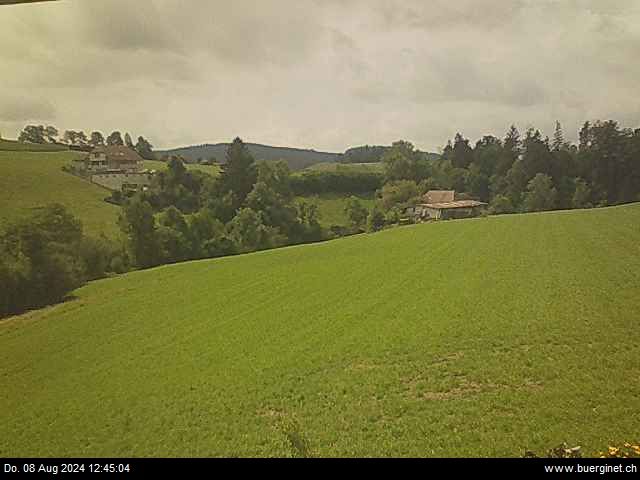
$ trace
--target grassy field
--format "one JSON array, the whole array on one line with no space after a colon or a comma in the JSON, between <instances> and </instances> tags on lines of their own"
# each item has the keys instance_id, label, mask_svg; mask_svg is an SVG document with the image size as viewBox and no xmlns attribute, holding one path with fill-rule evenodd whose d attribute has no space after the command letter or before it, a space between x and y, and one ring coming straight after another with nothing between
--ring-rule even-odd
<instances>
[{"instance_id":1,"label":"grassy field","mask_svg":"<svg viewBox=\"0 0 640 480\"><path fill-rule=\"evenodd\" d=\"M332 193L318 195L302 196L297 197L297 201L304 201L308 203L312 203L317 205L320 218L320 224L326 227L334 225L346 226L348 222L347 216L344 211L349 195ZM361 200L362 204L369 208L373 207L374 199L374 193L366 195L353 195L357 198Z\"/></svg>"},{"instance_id":2,"label":"grassy field","mask_svg":"<svg viewBox=\"0 0 640 480\"><path fill-rule=\"evenodd\" d=\"M0 456L285 456L293 454L286 432L307 438L313 455L358 456L521 456L525 448L541 451L565 441L592 454L612 442L637 441L640 430L640 227L640 204L603 209L481 218L404 227L322 243L158 268L94 282L76 291L73 301L0 322Z\"/></svg>"},{"instance_id":3,"label":"grassy field","mask_svg":"<svg viewBox=\"0 0 640 480\"><path fill-rule=\"evenodd\" d=\"M8 222L27 215L35 209L51 202L61 203L82 220L86 232L96 235L102 233L114 236L118 231L116 223L119 208L102 200L110 194L107 190L83 180L61 170L62 166L69 164L78 153L74 152L46 152L0 151L0 227Z\"/></svg>"},{"instance_id":4,"label":"grassy field","mask_svg":"<svg viewBox=\"0 0 640 480\"><path fill-rule=\"evenodd\" d=\"M214 176L217 176L220 172L220 167L216 165L185 164L188 170L199 170ZM156 160L144 160L144 168L151 170L163 170L167 168L167 164L164 162Z\"/></svg>"},{"instance_id":5,"label":"grassy field","mask_svg":"<svg viewBox=\"0 0 640 480\"><path fill-rule=\"evenodd\" d=\"M61 145L43 144L39 144L23 143L12 140L0 139L0 151L39 152L51 152L66 151L69 149L65 146Z\"/></svg>"}]
</instances>

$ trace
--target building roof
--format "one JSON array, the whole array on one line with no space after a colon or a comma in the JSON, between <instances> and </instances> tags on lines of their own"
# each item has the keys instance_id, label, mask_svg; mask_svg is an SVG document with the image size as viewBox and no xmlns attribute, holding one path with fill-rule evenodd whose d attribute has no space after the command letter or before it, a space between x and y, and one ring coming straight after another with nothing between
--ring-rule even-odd
<instances>
[{"instance_id":1,"label":"building roof","mask_svg":"<svg viewBox=\"0 0 640 480\"><path fill-rule=\"evenodd\" d=\"M455 198L455 191L451 190L429 190L423 197L423 201L427 204L431 204L449 202L453 202Z\"/></svg>"},{"instance_id":2,"label":"building roof","mask_svg":"<svg viewBox=\"0 0 640 480\"><path fill-rule=\"evenodd\" d=\"M143 160L136 151L126 146L120 145L114 145L110 146L102 146L94 148L91 153L94 154L105 154L109 163L127 163L142 162Z\"/></svg>"},{"instance_id":3,"label":"building roof","mask_svg":"<svg viewBox=\"0 0 640 480\"><path fill-rule=\"evenodd\" d=\"M461 200L457 201L445 202L440 202L421 204L421 206L434 209L444 209L465 208L469 208L487 205L486 203L473 200Z\"/></svg>"}]
</instances>

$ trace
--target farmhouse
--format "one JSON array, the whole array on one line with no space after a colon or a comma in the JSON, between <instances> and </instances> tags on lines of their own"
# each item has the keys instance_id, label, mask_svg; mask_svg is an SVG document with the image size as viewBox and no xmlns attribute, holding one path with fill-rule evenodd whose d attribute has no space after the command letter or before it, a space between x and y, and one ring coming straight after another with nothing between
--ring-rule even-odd
<instances>
[{"instance_id":1,"label":"farmhouse","mask_svg":"<svg viewBox=\"0 0 640 480\"><path fill-rule=\"evenodd\" d=\"M430 190L422 198L422 202L414 206L407 209L405 213L412 217L415 221L428 220L430 219L435 220L451 218L464 218L476 216L482 208L488 204L474 200L455 200L455 191L451 190Z\"/></svg>"},{"instance_id":2,"label":"farmhouse","mask_svg":"<svg viewBox=\"0 0 640 480\"><path fill-rule=\"evenodd\" d=\"M85 161L87 171L91 172L116 171L137 172L143 170L143 160L135 150L125 146L114 145L94 148L89 154Z\"/></svg>"},{"instance_id":3,"label":"farmhouse","mask_svg":"<svg viewBox=\"0 0 640 480\"><path fill-rule=\"evenodd\" d=\"M150 185L154 173L144 170L143 160L136 151L125 146L114 145L94 148L87 156L74 161L74 168L90 179L91 182L102 186L110 190L132 191L144 189Z\"/></svg>"}]
</instances>

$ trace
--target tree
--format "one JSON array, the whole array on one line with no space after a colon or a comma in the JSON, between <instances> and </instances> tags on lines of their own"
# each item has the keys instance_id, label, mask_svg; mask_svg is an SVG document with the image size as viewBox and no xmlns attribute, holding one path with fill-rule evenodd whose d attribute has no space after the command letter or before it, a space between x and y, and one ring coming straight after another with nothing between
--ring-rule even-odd
<instances>
[{"instance_id":1,"label":"tree","mask_svg":"<svg viewBox=\"0 0 640 480\"><path fill-rule=\"evenodd\" d=\"M496 195L490 203L489 210L491 214L501 214L514 213L515 209L511 201L508 196L502 195Z\"/></svg>"},{"instance_id":2,"label":"tree","mask_svg":"<svg viewBox=\"0 0 640 480\"><path fill-rule=\"evenodd\" d=\"M86 146L88 141L87 140L86 134L82 131L66 130L63 136L63 142L69 145L80 146Z\"/></svg>"},{"instance_id":3,"label":"tree","mask_svg":"<svg viewBox=\"0 0 640 480\"><path fill-rule=\"evenodd\" d=\"M79 220L69 213L63 205L51 204L42 208L31 217L8 226L0 238L0 283L3 287L0 294L0 315L20 312L29 307L37 307L61 300L67 293L81 285L85 280L85 265L79 253L79 244L82 239L82 226Z\"/></svg>"},{"instance_id":4,"label":"tree","mask_svg":"<svg viewBox=\"0 0 640 480\"><path fill-rule=\"evenodd\" d=\"M454 138L453 147L450 153L450 157L451 163L454 168L467 168L473 160L473 151L469 144L469 140L465 139L460 133L457 133Z\"/></svg>"},{"instance_id":5,"label":"tree","mask_svg":"<svg viewBox=\"0 0 640 480\"><path fill-rule=\"evenodd\" d=\"M260 213L261 219L266 226L277 228L279 232L283 234L292 241L296 241L299 227L296 207L292 203L293 197L289 183L289 170L285 162L279 162L274 165L262 161L258 166L258 176L255 184L246 199L246 206L255 211Z\"/></svg>"},{"instance_id":6,"label":"tree","mask_svg":"<svg viewBox=\"0 0 640 480\"><path fill-rule=\"evenodd\" d=\"M59 134L59 131L53 126L47 126L45 129L44 134L45 137L48 143L55 143L57 138Z\"/></svg>"},{"instance_id":7,"label":"tree","mask_svg":"<svg viewBox=\"0 0 640 480\"><path fill-rule=\"evenodd\" d=\"M124 145L124 143L120 132L118 131L114 131L107 137L106 142L107 146L120 146Z\"/></svg>"},{"instance_id":8,"label":"tree","mask_svg":"<svg viewBox=\"0 0 640 480\"><path fill-rule=\"evenodd\" d=\"M46 143L45 136L45 130L44 126L40 125L27 125L21 132L18 138L18 142L29 143L42 144Z\"/></svg>"},{"instance_id":9,"label":"tree","mask_svg":"<svg viewBox=\"0 0 640 480\"><path fill-rule=\"evenodd\" d=\"M505 179L507 187L506 188L506 193L512 204L516 207L520 205L522 199L522 195L527 185L528 179L522 159L515 160L516 161L508 172Z\"/></svg>"},{"instance_id":10,"label":"tree","mask_svg":"<svg viewBox=\"0 0 640 480\"><path fill-rule=\"evenodd\" d=\"M515 125L512 125L506 135L504 139L502 152L498 160L495 171L499 175L506 175L507 173L512 167L514 163L519 157L521 153L522 145L519 132Z\"/></svg>"},{"instance_id":11,"label":"tree","mask_svg":"<svg viewBox=\"0 0 640 480\"><path fill-rule=\"evenodd\" d=\"M234 252L234 247L233 243L226 233L224 224L217 219L211 210L204 208L199 211L190 217L189 227L190 237L192 245L193 258L207 258L230 254Z\"/></svg>"},{"instance_id":12,"label":"tree","mask_svg":"<svg viewBox=\"0 0 640 480\"><path fill-rule=\"evenodd\" d=\"M351 196L347 201L344 210L348 219L350 227L357 231L363 231L369 213L368 210L357 197Z\"/></svg>"},{"instance_id":13,"label":"tree","mask_svg":"<svg viewBox=\"0 0 640 480\"><path fill-rule=\"evenodd\" d=\"M385 223L385 216L382 210L375 204L369 213L367 220L367 231L372 232L382 229Z\"/></svg>"},{"instance_id":14,"label":"tree","mask_svg":"<svg viewBox=\"0 0 640 480\"><path fill-rule=\"evenodd\" d=\"M555 207L555 203L557 194L556 190L553 184L552 178L548 175L539 173L528 183L527 190L524 197L524 210L530 212L551 210Z\"/></svg>"},{"instance_id":15,"label":"tree","mask_svg":"<svg viewBox=\"0 0 640 480\"><path fill-rule=\"evenodd\" d=\"M139 136L136 144L134 148L141 157L148 160L152 160L155 158L155 154L153 152L153 147L143 136Z\"/></svg>"},{"instance_id":16,"label":"tree","mask_svg":"<svg viewBox=\"0 0 640 480\"><path fill-rule=\"evenodd\" d=\"M92 147L104 146L105 142L104 136L103 136L101 132L97 131L93 131L90 135L89 145L94 146Z\"/></svg>"},{"instance_id":17,"label":"tree","mask_svg":"<svg viewBox=\"0 0 640 480\"><path fill-rule=\"evenodd\" d=\"M578 158L583 170L581 177L589 181L594 191L594 199L602 200L608 204L614 204L634 199L630 194L634 189L627 188L629 179L633 178L633 171L632 156L627 148L633 141L633 132L620 129L617 122L610 120L604 122L598 121L591 124L587 122L580 133L580 144Z\"/></svg>"},{"instance_id":18,"label":"tree","mask_svg":"<svg viewBox=\"0 0 640 480\"><path fill-rule=\"evenodd\" d=\"M301 228L300 241L305 242L312 242L322 240L323 234L318 218L319 217L317 204L302 201L297 204L298 214L298 220Z\"/></svg>"},{"instance_id":19,"label":"tree","mask_svg":"<svg viewBox=\"0 0 640 480\"><path fill-rule=\"evenodd\" d=\"M192 254L192 244L190 240L190 236L189 227L182 213L175 206L171 206L161 214L159 218L159 226L157 230L157 235L163 263L170 263L182 261L189 259Z\"/></svg>"},{"instance_id":20,"label":"tree","mask_svg":"<svg viewBox=\"0 0 640 480\"><path fill-rule=\"evenodd\" d=\"M523 144L524 154L523 152L522 163L527 180L539 173L550 175L552 174L553 159L548 142L543 139L539 130L534 130L531 127L527 132Z\"/></svg>"},{"instance_id":21,"label":"tree","mask_svg":"<svg viewBox=\"0 0 640 480\"><path fill-rule=\"evenodd\" d=\"M126 146L133 149L134 147L130 134L127 132L125 133L124 142L125 146Z\"/></svg>"},{"instance_id":22,"label":"tree","mask_svg":"<svg viewBox=\"0 0 640 480\"><path fill-rule=\"evenodd\" d=\"M501 140L491 135L485 135L482 139L477 142L473 152L473 162L472 166L476 166L481 174L486 176L488 178L493 174L497 167L499 160L503 153L503 149Z\"/></svg>"},{"instance_id":23,"label":"tree","mask_svg":"<svg viewBox=\"0 0 640 480\"><path fill-rule=\"evenodd\" d=\"M489 201L489 177L481 171L480 167L476 164L472 164L470 168L467 171L466 183L472 196L479 199L484 202Z\"/></svg>"},{"instance_id":24,"label":"tree","mask_svg":"<svg viewBox=\"0 0 640 480\"><path fill-rule=\"evenodd\" d=\"M391 147L385 151L382 157L382 162L384 166L385 177L386 181L410 180L419 181L429 175L429 171L428 162L422 158L419 152L415 150L414 146L409 142L401 140L393 143Z\"/></svg>"},{"instance_id":25,"label":"tree","mask_svg":"<svg viewBox=\"0 0 640 480\"><path fill-rule=\"evenodd\" d=\"M156 225L152 207L141 195L134 195L123 207L118 219L118 224L120 228L127 237L129 242L129 246L134 262L138 267L145 268L157 265L159 260L158 255L158 242L156 236Z\"/></svg>"},{"instance_id":26,"label":"tree","mask_svg":"<svg viewBox=\"0 0 640 480\"><path fill-rule=\"evenodd\" d=\"M553 140L552 146L552 150L557 152L565 148L566 144L564 138L564 136L560 122L556 120L556 123Z\"/></svg>"},{"instance_id":27,"label":"tree","mask_svg":"<svg viewBox=\"0 0 640 480\"><path fill-rule=\"evenodd\" d=\"M572 198L571 207L576 209L587 208L591 208L592 206L590 202L591 190L589 186L586 181L580 178L576 178L574 184L575 182L575 190Z\"/></svg>"},{"instance_id":28,"label":"tree","mask_svg":"<svg viewBox=\"0 0 640 480\"><path fill-rule=\"evenodd\" d=\"M249 193L252 189L257 179L257 174L255 162L247 147L238 136L229 146L226 153L226 162L222 167L219 179L220 190L222 194L232 193L234 201L234 210L243 205Z\"/></svg>"},{"instance_id":29,"label":"tree","mask_svg":"<svg viewBox=\"0 0 640 480\"><path fill-rule=\"evenodd\" d=\"M396 206L402 209L417 201L419 199L420 191L417 185L414 181L406 180L402 180L386 183L380 191L380 204L384 211L387 211Z\"/></svg>"},{"instance_id":30,"label":"tree","mask_svg":"<svg viewBox=\"0 0 640 480\"><path fill-rule=\"evenodd\" d=\"M228 231L231 238L234 242L239 252L248 252L272 247L276 246L282 242L282 238L275 229L265 226L262 221L259 214L250 208L241 208L228 226Z\"/></svg>"}]
</instances>

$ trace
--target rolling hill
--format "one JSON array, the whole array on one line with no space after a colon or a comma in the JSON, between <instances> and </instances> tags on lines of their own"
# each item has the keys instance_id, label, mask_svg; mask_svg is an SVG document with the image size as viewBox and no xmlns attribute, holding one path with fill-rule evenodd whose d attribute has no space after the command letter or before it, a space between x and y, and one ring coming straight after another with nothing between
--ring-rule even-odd
<instances>
[{"instance_id":1,"label":"rolling hill","mask_svg":"<svg viewBox=\"0 0 640 480\"><path fill-rule=\"evenodd\" d=\"M0 322L0 408L5 414L0 426L0 456L287 456L302 452L291 439L305 439L313 455L331 456L521 456L526 448L541 451L566 441L592 454L612 442L637 441L640 420L640 343L640 204L600 209L492 217L404 227L327 242L157 268L94 282L74 292L72 301Z\"/></svg>"},{"instance_id":2,"label":"rolling hill","mask_svg":"<svg viewBox=\"0 0 640 480\"><path fill-rule=\"evenodd\" d=\"M82 221L86 232L95 235L102 233L111 236L119 234L116 222L119 208L102 200L110 194L107 190L62 171L62 167L69 164L78 153L69 151L26 151L15 147L16 142L4 142L0 144L0 227L10 221L29 214L33 209L54 202L63 204ZM14 150L1 150L6 147Z\"/></svg>"},{"instance_id":3,"label":"rolling hill","mask_svg":"<svg viewBox=\"0 0 640 480\"><path fill-rule=\"evenodd\" d=\"M256 160L264 160L268 161L285 160L292 171L301 170L322 163L321 169L331 169L330 165L339 162L348 165L352 163L361 166L370 166L379 162L382 154L388 150L390 146L362 147L354 147L349 149L344 153L337 153L321 152L313 150L284 147L277 147L251 143L245 143ZM214 158L217 163L224 163L228 143L220 143L216 144L207 144L155 151L157 158L167 155L181 155L188 163L198 163L198 159L207 160ZM427 160L436 160L441 157L438 153L422 152ZM367 154L370 148L374 150L374 155Z\"/></svg>"},{"instance_id":4,"label":"rolling hill","mask_svg":"<svg viewBox=\"0 0 640 480\"><path fill-rule=\"evenodd\" d=\"M286 161L291 170L298 170L303 169L310 165L323 162L336 162L341 155L336 153L320 152L312 150L284 147L276 147L251 143L246 143L249 150L256 160L264 160L269 161L282 160ZM228 143L219 143L217 144L208 144L178 148L169 150L157 151L155 152L158 158L164 155L180 155L188 162L194 163L201 159L207 160L213 157L220 163L224 163Z\"/></svg>"}]
</instances>

